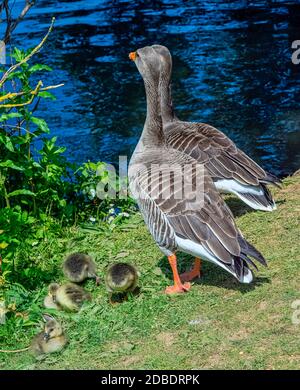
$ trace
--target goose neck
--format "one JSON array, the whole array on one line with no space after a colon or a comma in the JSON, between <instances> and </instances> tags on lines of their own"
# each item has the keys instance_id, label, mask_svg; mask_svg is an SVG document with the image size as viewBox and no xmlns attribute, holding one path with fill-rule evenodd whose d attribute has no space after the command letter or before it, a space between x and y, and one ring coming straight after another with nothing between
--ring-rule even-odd
<instances>
[{"instance_id":1,"label":"goose neck","mask_svg":"<svg viewBox=\"0 0 300 390\"><path fill-rule=\"evenodd\" d=\"M162 123L160 111L160 105L158 93L158 86L155 86L155 84L145 80L144 84L145 84L146 97L147 107L147 112L146 119L143 132L141 138L148 145L155 145L159 146L163 142Z\"/></svg>"},{"instance_id":2,"label":"goose neck","mask_svg":"<svg viewBox=\"0 0 300 390\"><path fill-rule=\"evenodd\" d=\"M161 113L163 125L169 122L173 122L176 119L173 107L172 97L172 93L170 75L166 74L162 72L160 79L159 92L160 97Z\"/></svg>"}]
</instances>

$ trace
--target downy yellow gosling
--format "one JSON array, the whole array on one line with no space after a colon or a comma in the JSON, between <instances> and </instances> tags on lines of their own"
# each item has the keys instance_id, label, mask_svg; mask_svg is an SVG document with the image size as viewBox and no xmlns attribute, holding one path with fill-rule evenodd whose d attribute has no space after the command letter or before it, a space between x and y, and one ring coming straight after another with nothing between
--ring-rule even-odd
<instances>
[{"instance_id":1,"label":"downy yellow gosling","mask_svg":"<svg viewBox=\"0 0 300 390\"><path fill-rule=\"evenodd\" d=\"M73 283L66 283L62 285L55 283L51 283L49 286L49 294L51 294L53 302L60 308L65 310L72 311L78 311L82 305L85 300L91 300L91 294L83 289L83 288Z\"/></svg>"}]
</instances>

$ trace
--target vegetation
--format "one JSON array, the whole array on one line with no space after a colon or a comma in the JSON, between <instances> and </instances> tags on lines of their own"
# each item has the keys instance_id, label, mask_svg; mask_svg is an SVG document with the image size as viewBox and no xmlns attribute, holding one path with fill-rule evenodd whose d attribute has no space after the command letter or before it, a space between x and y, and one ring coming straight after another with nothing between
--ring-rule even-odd
<instances>
[{"instance_id":1,"label":"vegetation","mask_svg":"<svg viewBox=\"0 0 300 390\"><path fill-rule=\"evenodd\" d=\"M28 257L18 259L18 253L29 253L42 242L54 239L63 226L78 226L95 231L111 230L129 215L126 211L135 211L135 204L129 199L111 199L105 191L109 185L113 186L117 195L119 190L119 183L112 182L105 163L101 162L87 162L79 166L69 163L64 155L65 148L57 145L55 137L50 137L50 130L45 119L35 115L41 99L56 99L50 91L64 84L44 87L41 77L46 78L47 72L53 71L48 65L31 62L45 43L53 27L53 21L48 32L39 45L26 51L15 48L12 55L15 62L8 70L2 69L0 101L0 266L0 302L6 301L6 311L14 307L14 303L10 304L10 296L15 290L19 292L34 288L48 281L49 277L41 270L39 262ZM103 190L101 199L96 195L100 183Z\"/></svg>"},{"instance_id":2,"label":"vegetation","mask_svg":"<svg viewBox=\"0 0 300 390\"><path fill-rule=\"evenodd\" d=\"M84 285L93 295L93 301L85 305L78 314L56 313L56 317L61 320L71 342L62 353L36 360L26 352L11 354L0 354L0 367L8 369L118 369L160 369L220 368L231 369L299 369L299 325L292 324L293 302L299 300L300 266L298 238L300 175L285 179L283 188L274 192L279 208L274 213L252 212L232 197L227 200L237 216L237 222L247 238L260 249L268 260L269 268L260 268L252 285L241 285L227 273L208 263L204 263L203 276L190 292L181 296L170 297L163 294L163 290L171 281L171 274L166 260L156 246L139 215L132 216L112 232L105 231L95 234L73 226L59 229L55 237L45 237L28 252L20 250L16 257L20 261L35 265L48 281L62 279L61 263L64 256L71 251L87 251L95 257L101 276L109 263L116 260L127 261L136 264L141 273L140 294L119 305L110 305L103 283L98 289L91 280ZM0 348L15 349L26 347L34 333L38 331L43 298L46 293L46 287L42 282L38 287L29 291L15 286L10 292L8 303L16 315L9 315L6 325L0 327ZM180 254L182 270L192 262L192 257Z\"/></svg>"},{"instance_id":3,"label":"vegetation","mask_svg":"<svg viewBox=\"0 0 300 390\"><path fill-rule=\"evenodd\" d=\"M107 265L116 260L130 262L136 265L141 273L140 294L119 305L110 306L104 286L97 287L91 280L84 285L93 295L93 301L85 304L79 313L52 312L62 322L71 342L62 353L36 359L26 352L0 353L0 369L137 368L160 369L183 368L299 368L299 325L292 324L292 303L299 299L299 270L298 223L300 176L287 178L282 189L275 192L279 210L273 213L253 212L229 196L228 201L237 216L237 222L248 239L259 248L269 261L269 269L260 269L255 282L249 286L241 285L228 274L210 264L203 264L203 276L190 292L181 296L170 297L163 294L166 285L170 283L171 273L164 257L156 246L130 199L99 199L96 194L99 183L105 188L112 183L104 162L87 162L79 167L69 163L64 155L65 148L57 145L56 138L51 137L47 122L35 114L41 99L56 99L50 91L62 85L44 87L44 81L51 70L46 64L32 63L51 32L52 24L48 33L37 47L26 51L15 49L13 55L15 62L8 70L2 69L0 104L0 320L6 320L0 327L0 349L12 350L26 348L34 334L40 329L44 298L49 282L62 280L61 262L67 253L78 251L87 252L94 257L103 278ZM188 255L180 255L182 271L193 261ZM115 189L118 194L120 187L116 184Z\"/></svg>"}]
</instances>

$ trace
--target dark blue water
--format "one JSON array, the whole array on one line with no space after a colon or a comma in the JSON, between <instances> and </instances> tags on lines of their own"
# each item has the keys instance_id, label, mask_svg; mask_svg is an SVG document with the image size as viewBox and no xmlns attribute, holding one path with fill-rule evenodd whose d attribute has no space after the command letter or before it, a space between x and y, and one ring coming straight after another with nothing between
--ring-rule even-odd
<instances>
[{"instance_id":1,"label":"dark blue water","mask_svg":"<svg viewBox=\"0 0 300 390\"><path fill-rule=\"evenodd\" d=\"M300 38L300 1L235 0L171 1L71 1L39 0L14 33L12 43L26 48L37 44L47 30L51 16L56 16L56 27L39 58L54 68L55 72L44 76L44 85L64 82L65 86L55 92L58 99L54 102L46 101L39 106L39 115L46 118L53 134L59 136L59 143L68 147L67 154L71 160L81 162L89 159L116 162L119 154L131 154L141 132L145 116L145 99L142 81L133 63L128 60L128 53L136 48L156 43L165 44L171 51L174 58L174 98L178 116L184 120L203 121L215 126L226 133L245 151L265 168L279 175L287 175L300 167L300 65L293 65L291 61L291 42ZM24 1L16 0L15 7L20 7Z\"/></svg>"}]
</instances>

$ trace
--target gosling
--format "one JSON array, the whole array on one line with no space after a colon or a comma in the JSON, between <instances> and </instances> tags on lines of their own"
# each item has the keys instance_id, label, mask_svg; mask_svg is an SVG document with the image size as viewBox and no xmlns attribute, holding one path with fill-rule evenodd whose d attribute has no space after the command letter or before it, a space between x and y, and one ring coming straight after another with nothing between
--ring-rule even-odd
<instances>
[{"instance_id":1,"label":"gosling","mask_svg":"<svg viewBox=\"0 0 300 390\"><path fill-rule=\"evenodd\" d=\"M66 278L72 282L77 283L83 282L85 279L90 278L95 279L96 285L99 285L100 280L96 272L96 265L90 256L86 254L82 253L74 253L69 255L66 259L63 264L63 271Z\"/></svg>"},{"instance_id":2,"label":"gosling","mask_svg":"<svg viewBox=\"0 0 300 390\"><path fill-rule=\"evenodd\" d=\"M79 311L82 305L85 300L91 300L91 294L83 289L83 288L77 285L72 283L68 283L61 285L52 282L49 286L49 294L52 298L53 303L60 309L71 311Z\"/></svg>"},{"instance_id":3,"label":"gosling","mask_svg":"<svg viewBox=\"0 0 300 390\"><path fill-rule=\"evenodd\" d=\"M115 263L108 268L105 279L106 287L110 295L110 301L112 304L112 294L121 294L124 296L126 296L128 292L132 292L136 289L138 281L139 274L135 267L129 264L125 263Z\"/></svg>"},{"instance_id":4,"label":"gosling","mask_svg":"<svg viewBox=\"0 0 300 390\"><path fill-rule=\"evenodd\" d=\"M33 355L37 356L39 355L52 353L61 351L64 348L68 341L66 336L59 322L53 317L44 313L43 318L45 322L44 330L35 336L32 341L30 347L30 351Z\"/></svg>"}]
</instances>

